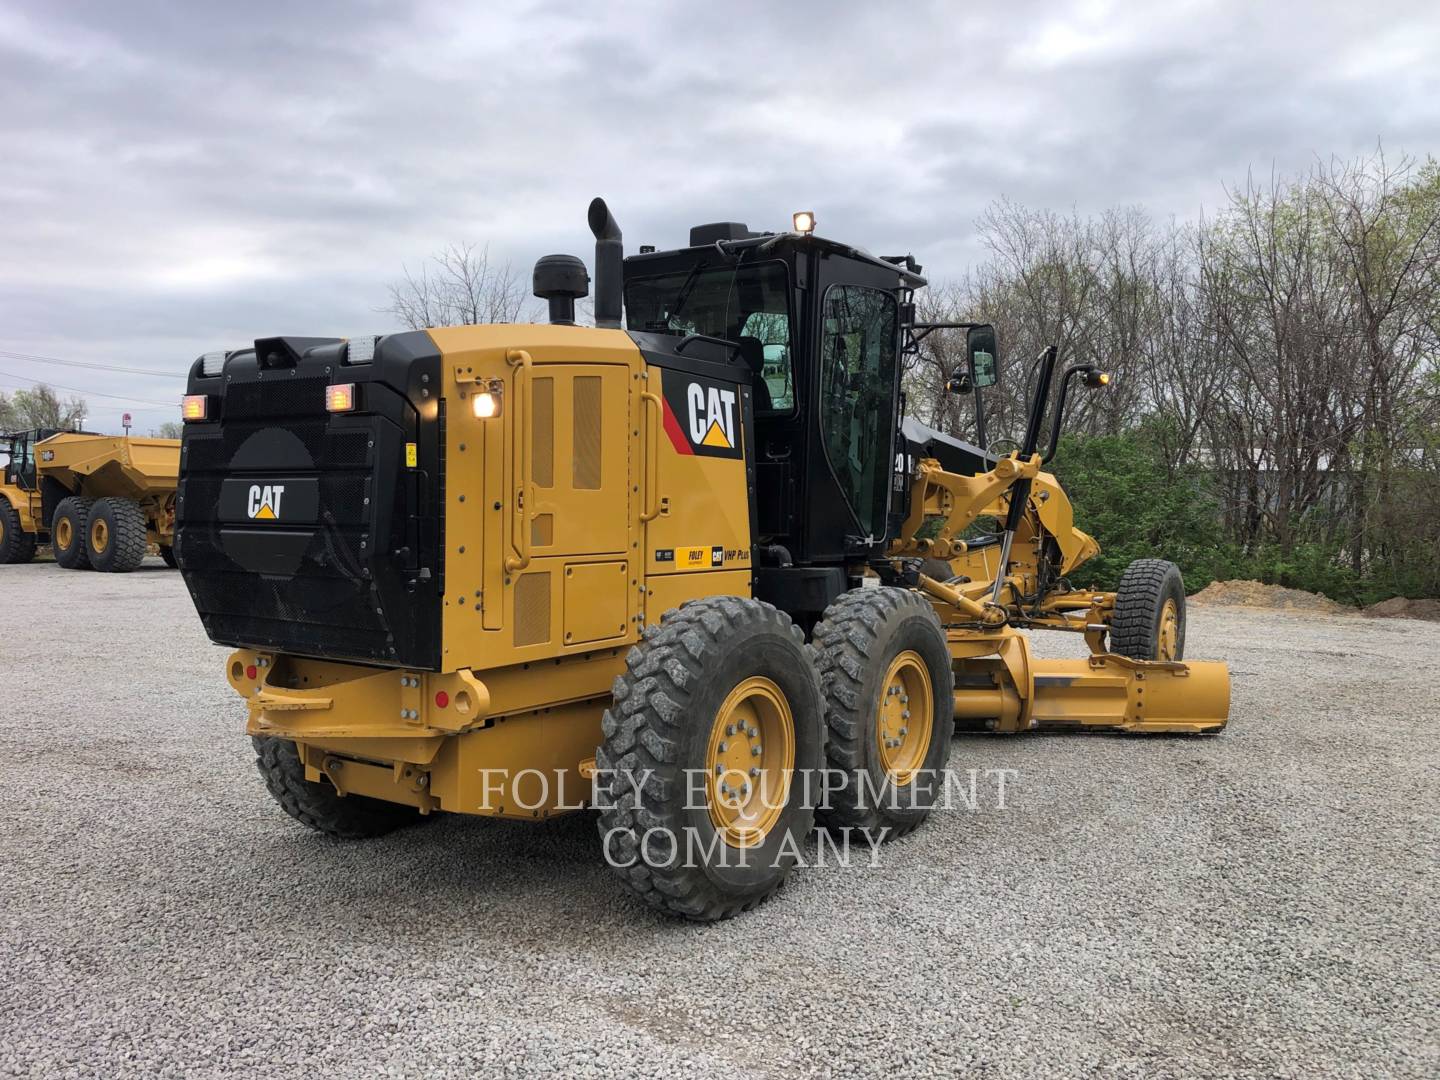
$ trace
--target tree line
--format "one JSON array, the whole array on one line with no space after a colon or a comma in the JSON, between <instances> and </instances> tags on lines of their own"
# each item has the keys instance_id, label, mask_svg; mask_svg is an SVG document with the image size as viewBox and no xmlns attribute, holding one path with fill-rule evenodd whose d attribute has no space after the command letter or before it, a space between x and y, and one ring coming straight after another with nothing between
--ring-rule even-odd
<instances>
[{"instance_id":1,"label":"tree line","mask_svg":"<svg viewBox=\"0 0 1440 1080\"><path fill-rule=\"evenodd\" d=\"M63 400L50 386L38 384L32 388L19 390L10 395L0 390L0 431L7 432L46 428L70 429L82 421L87 414L87 406L83 398L75 395Z\"/></svg>"},{"instance_id":2,"label":"tree line","mask_svg":"<svg viewBox=\"0 0 1440 1080\"><path fill-rule=\"evenodd\" d=\"M1361 603L1393 595L1440 595L1440 164L1388 158L1379 150L1357 161L1316 161L1305 173L1231 187L1219 212L1194 222L1159 222L1141 209L1123 207L1085 218L998 201L977 222L986 258L962 278L920 293L921 318L995 322L1002 344L1002 384L985 392L991 446L1014 447L996 436L1020 433L1033 359L1047 343L1059 345L1062 363L1094 363L1114 376L1106 390L1073 392L1066 414L1067 437L1053 467L1075 494L1081 520L1109 549L1097 570L1110 579L1130 556L1176 551L1192 585L1216 577L1255 577ZM962 354L961 335L937 333L924 340L904 375L911 409L931 425L964 437L973 435L973 405L942 390Z\"/></svg>"}]
</instances>

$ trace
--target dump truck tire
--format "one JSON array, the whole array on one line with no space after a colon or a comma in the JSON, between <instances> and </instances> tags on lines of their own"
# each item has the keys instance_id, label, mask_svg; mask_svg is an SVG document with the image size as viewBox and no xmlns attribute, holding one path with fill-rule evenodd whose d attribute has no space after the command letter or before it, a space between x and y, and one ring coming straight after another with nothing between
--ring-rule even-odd
<instances>
[{"instance_id":1,"label":"dump truck tire","mask_svg":"<svg viewBox=\"0 0 1440 1080\"><path fill-rule=\"evenodd\" d=\"M91 567L99 572L123 573L132 571L141 565L147 550L147 527L144 513L134 501L123 498L109 497L98 499L91 508L86 529L86 550Z\"/></svg>"},{"instance_id":2,"label":"dump truck tire","mask_svg":"<svg viewBox=\"0 0 1440 1080\"><path fill-rule=\"evenodd\" d=\"M954 724L954 673L944 631L929 600L908 588L859 588L843 594L825 611L812 636L825 702L828 731L827 760L833 772L819 816L826 828L860 830L873 840L897 838L913 830L927 817L942 794Z\"/></svg>"},{"instance_id":3,"label":"dump truck tire","mask_svg":"<svg viewBox=\"0 0 1440 1080\"><path fill-rule=\"evenodd\" d=\"M415 808L355 795L341 797L329 783L306 780L304 766L293 741L269 736L253 736L252 740L257 754L257 767L272 797L292 818L315 831L340 839L361 839L375 837L428 819Z\"/></svg>"},{"instance_id":4,"label":"dump truck tire","mask_svg":"<svg viewBox=\"0 0 1440 1080\"><path fill-rule=\"evenodd\" d=\"M1117 654L1139 660L1182 660L1184 653L1185 627L1185 592L1181 572L1175 564L1161 559L1141 559L1131 563L1123 574L1118 587L1110 629L1110 650Z\"/></svg>"},{"instance_id":5,"label":"dump truck tire","mask_svg":"<svg viewBox=\"0 0 1440 1080\"><path fill-rule=\"evenodd\" d=\"M36 536L32 533L27 533L22 530L19 514L7 499L0 498L0 565L28 563L34 557L36 546Z\"/></svg>"},{"instance_id":6,"label":"dump truck tire","mask_svg":"<svg viewBox=\"0 0 1440 1080\"><path fill-rule=\"evenodd\" d=\"M695 600L667 613L628 653L625 672L614 681L612 706L603 713L603 743L597 751L599 828L606 860L632 892L656 909L699 922L727 918L761 903L784 884L812 827L825 745L819 681L802 633L786 614L761 601L727 596Z\"/></svg>"},{"instance_id":7,"label":"dump truck tire","mask_svg":"<svg viewBox=\"0 0 1440 1080\"><path fill-rule=\"evenodd\" d=\"M51 524L51 544L56 563L65 569L87 569L90 565L86 541L89 515L95 500L87 497L71 496L61 500L54 513Z\"/></svg>"},{"instance_id":8,"label":"dump truck tire","mask_svg":"<svg viewBox=\"0 0 1440 1080\"><path fill-rule=\"evenodd\" d=\"M176 558L173 545L168 545L162 544L158 545L160 556L167 567L174 568L178 568L178 562Z\"/></svg>"}]
</instances>

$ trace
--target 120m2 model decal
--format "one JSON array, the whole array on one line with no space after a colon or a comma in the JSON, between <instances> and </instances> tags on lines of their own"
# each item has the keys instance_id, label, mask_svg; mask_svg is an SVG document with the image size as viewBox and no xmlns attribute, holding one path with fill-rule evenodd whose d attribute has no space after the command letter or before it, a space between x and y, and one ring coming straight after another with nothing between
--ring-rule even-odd
<instances>
[{"instance_id":1,"label":"120m2 model decal","mask_svg":"<svg viewBox=\"0 0 1440 1080\"><path fill-rule=\"evenodd\" d=\"M741 403L738 385L666 369L662 376L665 431L675 449L679 454L737 459L742 457L740 427Z\"/></svg>"}]
</instances>

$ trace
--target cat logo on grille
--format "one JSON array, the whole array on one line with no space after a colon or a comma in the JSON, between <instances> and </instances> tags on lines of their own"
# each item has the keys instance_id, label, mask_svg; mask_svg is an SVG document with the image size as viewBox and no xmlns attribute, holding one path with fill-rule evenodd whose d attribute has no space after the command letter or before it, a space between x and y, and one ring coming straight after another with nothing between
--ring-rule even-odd
<instances>
[{"instance_id":1,"label":"cat logo on grille","mask_svg":"<svg viewBox=\"0 0 1440 1080\"><path fill-rule=\"evenodd\" d=\"M281 512L281 502L285 489L285 485L250 485L247 508L248 517L255 520L278 520Z\"/></svg>"}]
</instances>

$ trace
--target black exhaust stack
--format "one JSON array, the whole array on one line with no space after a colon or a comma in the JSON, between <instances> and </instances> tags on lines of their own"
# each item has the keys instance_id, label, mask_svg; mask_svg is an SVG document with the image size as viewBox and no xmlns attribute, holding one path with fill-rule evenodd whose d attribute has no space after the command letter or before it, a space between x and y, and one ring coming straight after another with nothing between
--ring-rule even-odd
<instances>
[{"instance_id":1,"label":"black exhaust stack","mask_svg":"<svg viewBox=\"0 0 1440 1080\"><path fill-rule=\"evenodd\" d=\"M588 212L589 225L596 239L595 270L595 296L594 311L596 327L621 328L623 296L623 240L621 231L603 199L597 196L590 205Z\"/></svg>"}]
</instances>

